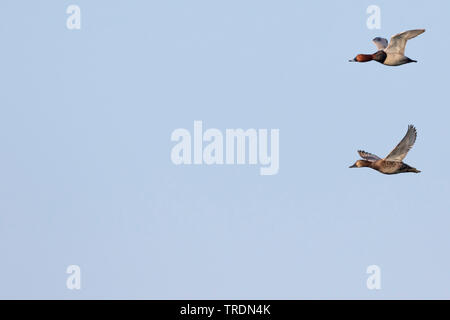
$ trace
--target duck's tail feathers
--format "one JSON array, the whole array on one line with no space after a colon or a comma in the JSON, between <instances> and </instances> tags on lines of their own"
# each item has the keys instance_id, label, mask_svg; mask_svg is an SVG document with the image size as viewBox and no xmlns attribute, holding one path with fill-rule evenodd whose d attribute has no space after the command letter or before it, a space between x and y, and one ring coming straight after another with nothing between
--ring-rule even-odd
<instances>
[{"instance_id":1,"label":"duck's tail feathers","mask_svg":"<svg viewBox=\"0 0 450 320\"><path fill-rule=\"evenodd\" d=\"M402 168L400 170L403 172L407 172L420 173L421 171L404 163L403 162Z\"/></svg>"}]
</instances>

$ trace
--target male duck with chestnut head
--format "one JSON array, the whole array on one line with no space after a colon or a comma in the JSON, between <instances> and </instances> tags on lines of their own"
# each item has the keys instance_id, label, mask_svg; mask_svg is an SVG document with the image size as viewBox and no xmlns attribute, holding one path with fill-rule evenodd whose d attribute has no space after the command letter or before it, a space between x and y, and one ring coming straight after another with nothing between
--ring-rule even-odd
<instances>
[{"instance_id":1,"label":"male duck with chestnut head","mask_svg":"<svg viewBox=\"0 0 450 320\"><path fill-rule=\"evenodd\" d=\"M373 41L379 50L373 54L359 54L353 59L348 61L353 62L366 62L374 60L385 65L392 66L397 66L417 61L410 58L404 55L407 40L411 39L425 32L425 29L417 29L415 30L411 30L399 33L391 37L389 45L387 39L379 37L374 38Z\"/></svg>"}]
</instances>

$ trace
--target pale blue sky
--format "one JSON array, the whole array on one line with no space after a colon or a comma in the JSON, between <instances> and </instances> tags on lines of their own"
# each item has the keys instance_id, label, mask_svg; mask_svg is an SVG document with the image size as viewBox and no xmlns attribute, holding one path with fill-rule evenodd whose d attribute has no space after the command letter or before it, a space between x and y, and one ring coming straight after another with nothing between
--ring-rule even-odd
<instances>
[{"instance_id":1,"label":"pale blue sky","mask_svg":"<svg viewBox=\"0 0 450 320\"><path fill-rule=\"evenodd\" d=\"M450 178L445 161L450 158L448 92L450 5L448 1L192 1L34 1L4 0L0 2L1 73L0 84L0 298L156 298L229 299L233 298L278 299L322 298L450 298ZM280 130L280 169L277 176L259 176L259 166L174 166L170 160L170 133L177 128L192 128L194 120L202 120L205 128L276 128ZM423 173L386 176L372 170L347 168L358 158L357 148L384 156L401 140L410 122L418 128L418 140L405 161ZM389 38L392 34L412 28L425 28L427 32L407 43L406 54L419 63L390 68L377 63L358 64L347 62L358 53L376 52L371 40L376 36ZM82 290L67 290L65 268L73 263L82 267ZM81 6L82 30L71 31L66 28L66 8L70 3ZM374 264L381 266L382 290L370 291L366 288L366 266ZM381 7L381 30L368 30L366 8L373 3Z\"/></svg>"}]
</instances>

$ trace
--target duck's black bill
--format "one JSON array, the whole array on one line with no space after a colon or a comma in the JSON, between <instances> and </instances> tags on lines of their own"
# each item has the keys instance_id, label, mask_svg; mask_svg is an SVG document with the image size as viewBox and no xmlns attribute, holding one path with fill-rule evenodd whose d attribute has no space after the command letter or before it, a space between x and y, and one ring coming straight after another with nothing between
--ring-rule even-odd
<instances>
[{"instance_id":1,"label":"duck's black bill","mask_svg":"<svg viewBox=\"0 0 450 320\"><path fill-rule=\"evenodd\" d=\"M354 164L350 166L348 167L350 168L354 168L358 167Z\"/></svg>"}]
</instances>

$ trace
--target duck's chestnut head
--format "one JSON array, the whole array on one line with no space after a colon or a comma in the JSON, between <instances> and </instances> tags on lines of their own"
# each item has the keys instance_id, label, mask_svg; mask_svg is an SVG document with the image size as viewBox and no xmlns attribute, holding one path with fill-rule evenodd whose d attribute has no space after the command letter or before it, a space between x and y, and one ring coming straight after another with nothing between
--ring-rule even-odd
<instances>
[{"instance_id":1,"label":"duck's chestnut head","mask_svg":"<svg viewBox=\"0 0 450 320\"><path fill-rule=\"evenodd\" d=\"M357 160L353 165L348 168L355 168L366 167L368 166L367 161L363 160Z\"/></svg>"}]
</instances>

